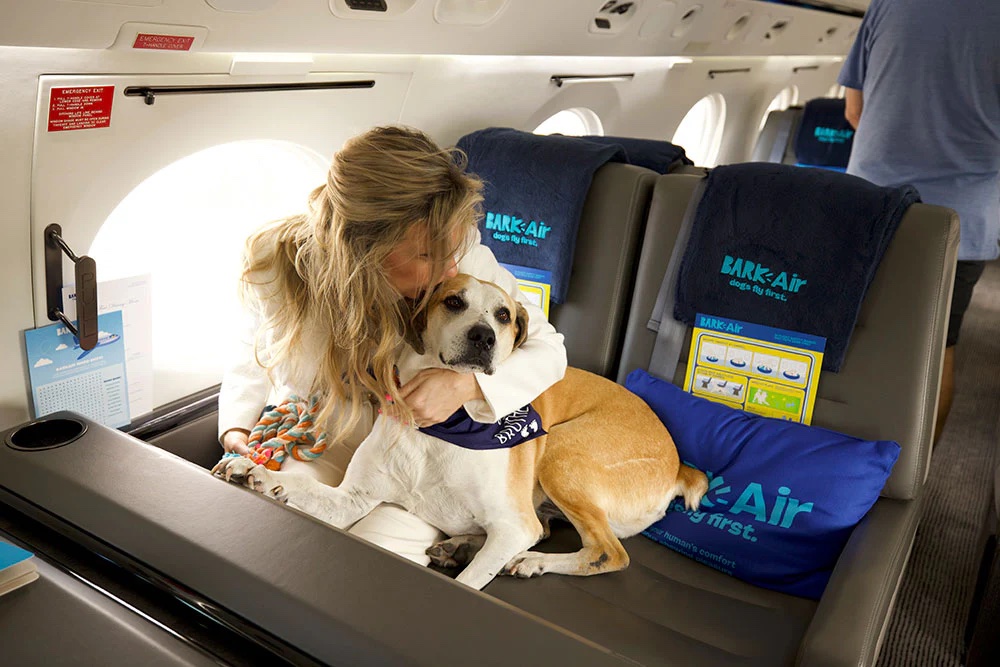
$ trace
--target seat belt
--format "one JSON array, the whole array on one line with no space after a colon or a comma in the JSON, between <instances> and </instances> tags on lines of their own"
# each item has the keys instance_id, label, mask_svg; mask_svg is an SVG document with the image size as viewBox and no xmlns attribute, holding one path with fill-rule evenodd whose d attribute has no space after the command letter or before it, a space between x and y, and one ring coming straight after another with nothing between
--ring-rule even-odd
<instances>
[{"instance_id":1,"label":"seat belt","mask_svg":"<svg viewBox=\"0 0 1000 667\"><path fill-rule=\"evenodd\" d=\"M671 256L665 272L647 328L656 332L657 336L647 369L653 375L672 382L678 363L688 325L673 318L680 267L687 247L697 210L706 186L707 177L695 187L681 223Z\"/></svg>"}]
</instances>

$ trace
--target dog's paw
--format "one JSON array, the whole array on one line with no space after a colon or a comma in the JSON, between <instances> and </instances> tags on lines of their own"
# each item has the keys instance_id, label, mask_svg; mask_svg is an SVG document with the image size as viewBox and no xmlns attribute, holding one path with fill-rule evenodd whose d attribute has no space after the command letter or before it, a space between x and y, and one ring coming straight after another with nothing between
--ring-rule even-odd
<instances>
[{"instance_id":1,"label":"dog's paw","mask_svg":"<svg viewBox=\"0 0 1000 667\"><path fill-rule=\"evenodd\" d=\"M445 568L455 568L459 566L458 561L453 558L456 546L448 541L442 541L428 548L425 553L434 565Z\"/></svg>"},{"instance_id":2,"label":"dog's paw","mask_svg":"<svg viewBox=\"0 0 1000 667\"><path fill-rule=\"evenodd\" d=\"M531 551L525 551L512 559L502 570L502 574L519 578L530 578L542 575L547 571L545 565L547 554Z\"/></svg>"},{"instance_id":3,"label":"dog's paw","mask_svg":"<svg viewBox=\"0 0 1000 667\"><path fill-rule=\"evenodd\" d=\"M444 541L435 544L427 549L425 553L430 557L432 563L440 567L453 568L467 565L482 547L485 541L485 535L466 535L462 536L456 536Z\"/></svg>"},{"instance_id":4,"label":"dog's paw","mask_svg":"<svg viewBox=\"0 0 1000 667\"><path fill-rule=\"evenodd\" d=\"M255 464L252 460L244 457L224 457L212 470L213 475L223 478L228 482L245 486L257 492L283 503L288 503L288 495L285 489L278 481L274 473L262 465Z\"/></svg>"},{"instance_id":5,"label":"dog's paw","mask_svg":"<svg viewBox=\"0 0 1000 667\"><path fill-rule=\"evenodd\" d=\"M212 474L226 480L225 481L243 485L248 474L257 464L248 458L240 456L226 455L211 470Z\"/></svg>"},{"instance_id":6,"label":"dog's paw","mask_svg":"<svg viewBox=\"0 0 1000 667\"><path fill-rule=\"evenodd\" d=\"M263 493L265 495L282 504L289 504L289 495L284 486L280 485L280 484Z\"/></svg>"}]
</instances>

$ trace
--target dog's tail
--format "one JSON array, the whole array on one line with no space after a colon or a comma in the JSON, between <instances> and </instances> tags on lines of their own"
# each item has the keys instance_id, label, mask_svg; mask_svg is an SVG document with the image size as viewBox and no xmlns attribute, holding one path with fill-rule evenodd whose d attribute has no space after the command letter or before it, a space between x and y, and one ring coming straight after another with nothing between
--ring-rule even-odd
<instances>
[{"instance_id":1,"label":"dog's tail","mask_svg":"<svg viewBox=\"0 0 1000 667\"><path fill-rule=\"evenodd\" d=\"M679 468L675 486L675 495L681 495L684 497L685 507L690 510L697 510L701 500L709 488L709 483L706 475L702 472L688 465L681 464Z\"/></svg>"}]
</instances>

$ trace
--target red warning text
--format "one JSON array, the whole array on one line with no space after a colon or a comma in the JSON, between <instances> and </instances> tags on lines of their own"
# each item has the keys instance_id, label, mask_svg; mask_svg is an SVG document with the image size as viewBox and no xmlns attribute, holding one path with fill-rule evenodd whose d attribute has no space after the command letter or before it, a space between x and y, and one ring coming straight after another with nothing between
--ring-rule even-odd
<instances>
[{"instance_id":1,"label":"red warning text","mask_svg":"<svg viewBox=\"0 0 1000 667\"><path fill-rule=\"evenodd\" d=\"M114 86L98 86L96 87L68 87L51 89L48 119L48 132L102 128L110 126L114 90Z\"/></svg>"},{"instance_id":2,"label":"red warning text","mask_svg":"<svg viewBox=\"0 0 1000 667\"><path fill-rule=\"evenodd\" d=\"M137 49L167 50L172 51L189 51L193 44L195 38L190 36L138 33L134 42L132 48Z\"/></svg>"}]
</instances>

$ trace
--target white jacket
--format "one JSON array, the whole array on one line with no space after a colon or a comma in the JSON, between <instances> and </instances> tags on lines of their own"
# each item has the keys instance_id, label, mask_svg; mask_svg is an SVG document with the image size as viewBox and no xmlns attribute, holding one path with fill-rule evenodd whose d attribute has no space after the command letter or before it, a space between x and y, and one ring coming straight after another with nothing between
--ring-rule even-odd
<instances>
[{"instance_id":1,"label":"white jacket","mask_svg":"<svg viewBox=\"0 0 1000 667\"><path fill-rule=\"evenodd\" d=\"M525 306L529 319L527 340L491 375L477 373L476 377L485 400L472 400L464 406L473 419L484 423L495 421L530 402L565 375L567 360L563 338L548 322L542 310L525 299L512 275L498 264L491 250L480 243L478 230L458 262L459 271L500 285ZM306 397L317 366L304 359L296 380L285 377L275 378L281 387L272 387L266 371L255 359L254 346L256 331L260 318L248 313L240 339L233 347L234 356L224 375L219 398L219 437L232 428L253 429L265 404L277 404L290 394Z\"/></svg>"}]
</instances>

